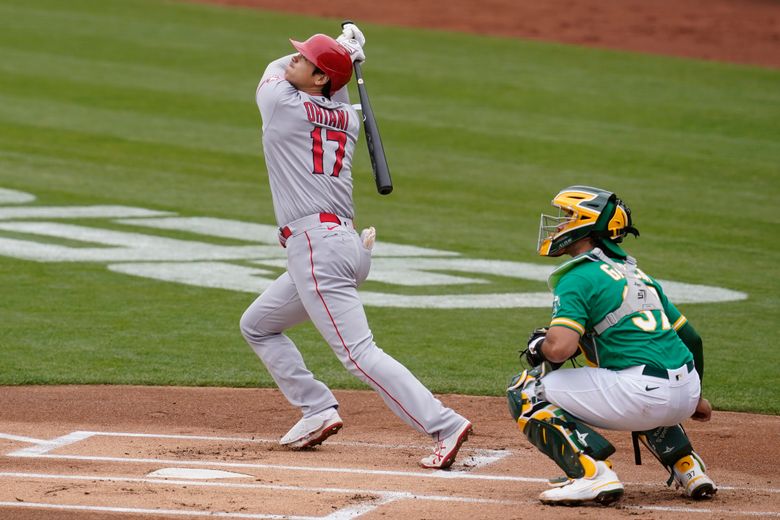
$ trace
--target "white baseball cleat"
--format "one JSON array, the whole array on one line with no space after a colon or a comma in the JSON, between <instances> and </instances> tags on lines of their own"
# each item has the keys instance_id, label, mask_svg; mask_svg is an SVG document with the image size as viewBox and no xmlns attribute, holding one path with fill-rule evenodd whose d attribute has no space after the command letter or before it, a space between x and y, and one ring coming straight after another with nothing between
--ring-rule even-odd
<instances>
[{"instance_id":1,"label":"white baseball cleat","mask_svg":"<svg viewBox=\"0 0 780 520\"><path fill-rule=\"evenodd\" d=\"M673 465L673 471L676 483L678 488L682 488L687 496L695 500L700 500L712 498L718 490L714 483L705 473L706 468L697 454L693 451L691 454L681 458Z\"/></svg>"},{"instance_id":2,"label":"white baseball cleat","mask_svg":"<svg viewBox=\"0 0 780 520\"><path fill-rule=\"evenodd\" d=\"M301 449L313 447L320 444L326 439L332 435L336 434L343 426L343 422L335 408L330 408L322 412L307 418L303 418L296 423L279 442L282 445L294 449Z\"/></svg>"},{"instance_id":3,"label":"white baseball cleat","mask_svg":"<svg viewBox=\"0 0 780 520\"><path fill-rule=\"evenodd\" d=\"M451 435L442 440L437 441L434 447L433 454L426 457L420 461L420 465L425 468L434 469L447 469L452 465L462 444L467 440L469 435L473 432L472 424L467 420L462 426Z\"/></svg>"},{"instance_id":4,"label":"white baseball cleat","mask_svg":"<svg viewBox=\"0 0 780 520\"><path fill-rule=\"evenodd\" d=\"M555 483L556 487L542 492L539 497L541 502L548 505L578 506L592 502L607 506L615 502L622 497L624 489L615 472L603 461L596 461L597 472L593 477L587 478L570 479L565 482Z\"/></svg>"}]
</instances>

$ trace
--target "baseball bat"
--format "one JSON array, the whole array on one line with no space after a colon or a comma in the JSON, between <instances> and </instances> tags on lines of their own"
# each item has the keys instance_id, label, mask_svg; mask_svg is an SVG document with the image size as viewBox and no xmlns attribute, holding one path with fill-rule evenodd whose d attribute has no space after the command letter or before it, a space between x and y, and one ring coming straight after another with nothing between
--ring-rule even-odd
<instances>
[{"instance_id":1,"label":"baseball bat","mask_svg":"<svg viewBox=\"0 0 780 520\"><path fill-rule=\"evenodd\" d=\"M358 60L353 63L361 106L362 117L366 140L377 190L379 194L384 195L390 194L393 190L393 185L379 130L364 82L361 65ZM354 22L346 20L342 23L342 27L347 24Z\"/></svg>"}]
</instances>

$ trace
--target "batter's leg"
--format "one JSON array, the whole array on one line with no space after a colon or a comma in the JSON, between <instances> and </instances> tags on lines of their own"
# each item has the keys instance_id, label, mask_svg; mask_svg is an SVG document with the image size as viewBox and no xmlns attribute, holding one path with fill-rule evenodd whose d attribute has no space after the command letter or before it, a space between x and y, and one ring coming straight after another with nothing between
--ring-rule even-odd
<instances>
[{"instance_id":1,"label":"batter's leg","mask_svg":"<svg viewBox=\"0 0 780 520\"><path fill-rule=\"evenodd\" d=\"M312 373L308 370L300 353L292 341L282 331L307 320L308 316L301 302L294 284L288 273L284 273L276 280L247 308L240 321L241 332L248 344L263 362L277 385L291 404L301 409L306 419L338 404L335 397L325 384L316 379Z\"/></svg>"},{"instance_id":2,"label":"batter's leg","mask_svg":"<svg viewBox=\"0 0 780 520\"><path fill-rule=\"evenodd\" d=\"M444 439L463 430L468 423L466 419L445 406L405 367L378 347L374 342L357 289L357 281L367 269L365 262L370 262L370 253L364 249L356 233L347 229L324 231L320 227L288 240L288 266L304 307L312 321L347 370L376 390L390 409L401 419L415 429L436 439Z\"/></svg>"}]
</instances>

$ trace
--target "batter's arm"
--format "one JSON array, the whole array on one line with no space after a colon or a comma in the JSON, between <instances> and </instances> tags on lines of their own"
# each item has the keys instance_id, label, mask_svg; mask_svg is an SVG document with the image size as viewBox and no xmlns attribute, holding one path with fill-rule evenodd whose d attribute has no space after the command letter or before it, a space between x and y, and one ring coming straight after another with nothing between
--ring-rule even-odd
<instances>
[{"instance_id":1,"label":"batter's arm","mask_svg":"<svg viewBox=\"0 0 780 520\"><path fill-rule=\"evenodd\" d=\"M263 75L261 81L265 80L270 77L276 76L283 79L285 74L285 70L287 66L290 62L294 54L290 54L273 61L267 66Z\"/></svg>"},{"instance_id":2,"label":"batter's arm","mask_svg":"<svg viewBox=\"0 0 780 520\"><path fill-rule=\"evenodd\" d=\"M350 99L349 95L348 86L346 85L340 89L336 92L331 95L331 100L337 102L345 104L350 104Z\"/></svg>"},{"instance_id":3,"label":"batter's arm","mask_svg":"<svg viewBox=\"0 0 780 520\"><path fill-rule=\"evenodd\" d=\"M293 54L275 60L268 65L256 89L256 102L262 117L264 130L271 120L276 109L277 104L286 96L290 95L296 89L284 79L286 66L289 64Z\"/></svg>"}]
</instances>

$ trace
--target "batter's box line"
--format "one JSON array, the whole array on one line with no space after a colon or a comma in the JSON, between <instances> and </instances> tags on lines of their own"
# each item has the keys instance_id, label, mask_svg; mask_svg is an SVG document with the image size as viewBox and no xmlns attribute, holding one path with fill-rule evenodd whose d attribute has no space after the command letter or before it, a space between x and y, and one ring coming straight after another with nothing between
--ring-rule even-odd
<instances>
[{"instance_id":1,"label":"batter's box line","mask_svg":"<svg viewBox=\"0 0 780 520\"><path fill-rule=\"evenodd\" d=\"M33 438L10 435L11 434L0 433L0 438L4 438L17 441L32 443L33 446L14 451L7 456L31 457L44 454L55 449L82 441L95 435L95 432L77 431L51 440L32 439Z\"/></svg>"},{"instance_id":2,"label":"batter's box line","mask_svg":"<svg viewBox=\"0 0 780 520\"><path fill-rule=\"evenodd\" d=\"M524 500L516 501L508 500L486 499L474 497L429 495L402 491L296 486L274 484L206 482L186 480L159 479L119 476L69 475L5 472L0 474L0 478L26 479L63 480L114 482L188 486L189 487L251 489L265 489L283 491L375 495L378 499L339 509L326 516L317 517L309 516L238 513L209 511L187 510L148 509L23 502L0 502L0 507L23 507L68 510L93 511L180 516L204 516L249 519L324 520L345 520L361 516L382 506L396 501L413 499L435 501L490 504L502 504L519 506L539 503L534 500ZM741 516L766 517L779 517L780 513L772 511L751 511L727 509L643 505L639 504L620 504L620 509L701 514L710 516L723 514Z\"/></svg>"},{"instance_id":3,"label":"batter's box line","mask_svg":"<svg viewBox=\"0 0 780 520\"><path fill-rule=\"evenodd\" d=\"M155 485L229 489L261 489L265 490L338 494L349 495L370 495L375 497L358 504L342 508L322 517L241 513L183 510L162 510L127 508L106 508L97 509L97 506L87 506L67 505L66 508L120 512L129 512L145 514L202 515L237 518L245 518L317 520L345 520L359 517L380 507L401 500L419 500L487 504L519 505L523 502L474 497L430 495L404 491L393 491L356 488L342 488L298 486L275 484L206 482L189 480L112 476L49 474L14 472L0 472L0 478L10 478L18 481L26 479L59 480L151 484ZM0 502L0 507L19 507L20 503L6 502ZM57 504L35 504L47 508L59 509ZM21 503L21 506L33 507L30 503Z\"/></svg>"},{"instance_id":4,"label":"batter's box line","mask_svg":"<svg viewBox=\"0 0 780 520\"><path fill-rule=\"evenodd\" d=\"M297 466L211 461L201 461L173 459L130 458L48 454L51 450L85 440L93 436L133 437L241 441L276 442L256 439L249 439L234 437L224 437L160 434L82 431L76 431L49 441L0 433L0 438L11 438L18 441L37 443L35 446L8 453L9 457L23 457L104 462L158 464L204 467L219 467L253 469L276 469L290 471L335 473L394 476L416 478L445 478L547 483L549 479L518 476L479 474L472 474L462 470L436 470L428 472L421 472L361 469L357 468L339 468L308 466ZM773 493L780 493L779 488L759 488L748 486L740 486L718 485L719 489L725 491L748 491ZM658 485L644 482L625 482L629 485L652 487ZM492 450L506 457L511 454L512 450Z\"/></svg>"},{"instance_id":5,"label":"batter's box line","mask_svg":"<svg viewBox=\"0 0 780 520\"><path fill-rule=\"evenodd\" d=\"M0 434L0 437L16 437L12 440L20 440L34 443L34 446L25 448L9 453L8 456L21 457L42 456L53 450L85 440L95 436L190 440L218 441L260 443L275 443L279 441L269 439L194 435L166 434L157 434L126 432L76 431L69 434L48 441ZM512 454L511 450L494 450L478 448L462 448L462 452L472 453L467 459L458 464L456 471L471 471L494 463ZM385 450L390 449L427 449L423 445L398 445L341 441L328 441L328 445L365 447Z\"/></svg>"}]
</instances>

